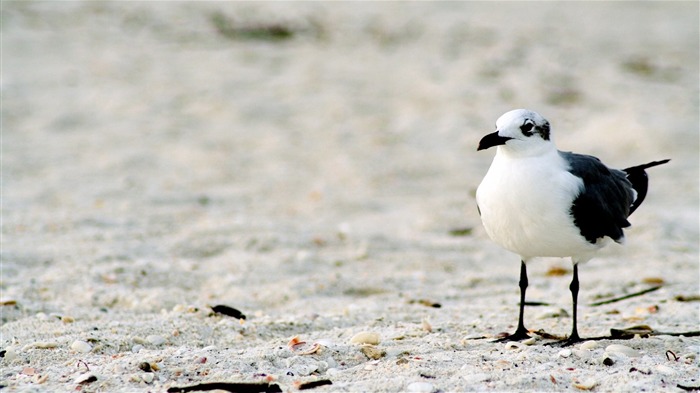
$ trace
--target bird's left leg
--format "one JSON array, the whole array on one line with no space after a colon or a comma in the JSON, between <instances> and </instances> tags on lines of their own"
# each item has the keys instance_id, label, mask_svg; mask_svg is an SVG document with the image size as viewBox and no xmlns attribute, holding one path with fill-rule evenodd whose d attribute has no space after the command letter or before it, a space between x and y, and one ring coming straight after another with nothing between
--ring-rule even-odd
<instances>
[{"instance_id":1,"label":"bird's left leg","mask_svg":"<svg viewBox=\"0 0 700 393\"><path fill-rule=\"evenodd\" d=\"M578 333L577 326L577 302L579 290L578 263L574 262L573 267L573 277L571 283L569 287L571 291L572 295L573 305L573 315L572 322L573 324L571 333L568 338L562 344L566 346L582 341Z\"/></svg>"}]
</instances>

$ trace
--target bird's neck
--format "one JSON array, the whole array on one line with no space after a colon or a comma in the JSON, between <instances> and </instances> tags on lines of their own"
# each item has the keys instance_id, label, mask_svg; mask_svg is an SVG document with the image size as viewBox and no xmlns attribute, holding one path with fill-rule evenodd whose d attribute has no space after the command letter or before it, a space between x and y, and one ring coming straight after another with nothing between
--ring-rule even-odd
<instances>
[{"instance_id":1,"label":"bird's neck","mask_svg":"<svg viewBox=\"0 0 700 393\"><path fill-rule=\"evenodd\" d=\"M543 144L524 146L498 146L496 155L504 158L513 159L544 157L557 154L556 146L552 143L543 143Z\"/></svg>"}]
</instances>

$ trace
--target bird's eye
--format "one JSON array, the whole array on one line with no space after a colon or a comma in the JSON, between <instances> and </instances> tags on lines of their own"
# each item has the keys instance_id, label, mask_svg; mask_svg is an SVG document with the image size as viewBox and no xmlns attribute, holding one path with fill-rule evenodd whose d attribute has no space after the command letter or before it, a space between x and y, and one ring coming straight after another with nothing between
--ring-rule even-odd
<instances>
[{"instance_id":1,"label":"bird's eye","mask_svg":"<svg viewBox=\"0 0 700 393\"><path fill-rule=\"evenodd\" d=\"M520 128L523 133L527 133L531 131L533 127L533 124L528 122L528 123L523 124Z\"/></svg>"}]
</instances>

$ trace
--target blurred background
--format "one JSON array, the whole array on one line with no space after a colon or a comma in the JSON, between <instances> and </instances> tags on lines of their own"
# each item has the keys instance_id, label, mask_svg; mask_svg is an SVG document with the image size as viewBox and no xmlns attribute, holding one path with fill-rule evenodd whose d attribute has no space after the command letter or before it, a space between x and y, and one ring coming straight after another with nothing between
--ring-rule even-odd
<instances>
[{"instance_id":1,"label":"blurred background","mask_svg":"<svg viewBox=\"0 0 700 393\"><path fill-rule=\"evenodd\" d=\"M611 250L612 268L629 269L628 258L644 255L650 276L672 270L698 273L698 84L698 2L390 2L374 3L268 2L2 2L2 298L20 301L24 311L67 311L79 316L96 308L150 312L180 304L226 301L275 314L308 307L342 309L349 299L368 309L385 307L379 301L407 292L459 302L484 293L514 293L518 259L493 245L481 229L473 195L492 158L492 151L476 153L478 139L494 129L495 120L506 111L524 106L549 118L559 148L597 155L609 165L620 168L671 157L670 165L653 169L649 197L635 216L626 251Z\"/></svg>"}]
</instances>

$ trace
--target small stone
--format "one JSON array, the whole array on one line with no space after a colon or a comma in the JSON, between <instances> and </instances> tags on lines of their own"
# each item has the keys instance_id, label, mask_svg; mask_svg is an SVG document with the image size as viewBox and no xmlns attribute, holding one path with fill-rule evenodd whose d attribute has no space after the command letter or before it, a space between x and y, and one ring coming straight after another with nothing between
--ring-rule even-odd
<instances>
[{"instance_id":1,"label":"small stone","mask_svg":"<svg viewBox=\"0 0 700 393\"><path fill-rule=\"evenodd\" d=\"M87 373L82 374L75 379L75 383L80 384L88 384L97 381L97 377L93 374L91 372L87 372Z\"/></svg>"},{"instance_id":2,"label":"small stone","mask_svg":"<svg viewBox=\"0 0 700 393\"><path fill-rule=\"evenodd\" d=\"M522 341L522 344L529 346L535 344L537 340L536 338L532 337Z\"/></svg>"},{"instance_id":3,"label":"small stone","mask_svg":"<svg viewBox=\"0 0 700 393\"><path fill-rule=\"evenodd\" d=\"M62 322L67 324L75 322L75 319L73 317L69 316L62 316L61 319Z\"/></svg>"},{"instance_id":4,"label":"small stone","mask_svg":"<svg viewBox=\"0 0 700 393\"><path fill-rule=\"evenodd\" d=\"M407 386L406 390L410 392L423 393L430 393L434 390L434 386L432 384L425 382L413 382Z\"/></svg>"},{"instance_id":5,"label":"small stone","mask_svg":"<svg viewBox=\"0 0 700 393\"><path fill-rule=\"evenodd\" d=\"M32 376L36 374L36 369L31 367L24 367L21 372L21 374L29 376Z\"/></svg>"},{"instance_id":6,"label":"small stone","mask_svg":"<svg viewBox=\"0 0 700 393\"><path fill-rule=\"evenodd\" d=\"M582 390L590 390L594 388L597 384L597 381L593 379L588 379L582 382L574 382L573 385L576 388Z\"/></svg>"},{"instance_id":7,"label":"small stone","mask_svg":"<svg viewBox=\"0 0 700 393\"><path fill-rule=\"evenodd\" d=\"M360 349L361 352L370 359L375 360L379 359L385 356L386 352L375 347L376 346L368 345L363 345Z\"/></svg>"},{"instance_id":8,"label":"small stone","mask_svg":"<svg viewBox=\"0 0 700 393\"><path fill-rule=\"evenodd\" d=\"M572 351L568 349L564 349L560 351L559 351L558 355L561 357L566 358L570 357L572 353Z\"/></svg>"},{"instance_id":9,"label":"small stone","mask_svg":"<svg viewBox=\"0 0 700 393\"><path fill-rule=\"evenodd\" d=\"M350 339L350 343L355 344L363 344L378 345L380 342L380 338L379 334L372 332L361 332L356 334Z\"/></svg>"},{"instance_id":10,"label":"small stone","mask_svg":"<svg viewBox=\"0 0 700 393\"><path fill-rule=\"evenodd\" d=\"M607 366L612 366L614 364L614 360L608 357L607 357L603 359L603 364Z\"/></svg>"},{"instance_id":11,"label":"small stone","mask_svg":"<svg viewBox=\"0 0 700 393\"><path fill-rule=\"evenodd\" d=\"M75 352L86 353L90 352L92 350L92 346L88 343L84 341L78 340L77 340L72 343L70 348Z\"/></svg>"},{"instance_id":12,"label":"small stone","mask_svg":"<svg viewBox=\"0 0 700 393\"><path fill-rule=\"evenodd\" d=\"M150 384L154 379L154 373L148 372L141 375L141 379L145 382Z\"/></svg>"},{"instance_id":13,"label":"small stone","mask_svg":"<svg viewBox=\"0 0 700 393\"><path fill-rule=\"evenodd\" d=\"M167 340L163 337L159 335L148 335L146 339L152 344L158 346L159 346L165 343L166 341Z\"/></svg>"},{"instance_id":14,"label":"small stone","mask_svg":"<svg viewBox=\"0 0 700 393\"><path fill-rule=\"evenodd\" d=\"M5 352L3 358L7 361L9 362L15 360L18 356L15 348L11 346L9 346L5 348Z\"/></svg>"},{"instance_id":15,"label":"small stone","mask_svg":"<svg viewBox=\"0 0 700 393\"><path fill-rule=\"evenodd\" d=\"M657 365L656 368L657 371L662 374L667 375L674 375L678 372L677 371L665 365Z\"/></svg>"},{"instance_id":16,"label":"small stone","mask_svg":"<svg viewBox=\"0 0 700 393\"><path fill-rule=\"evenodd\" d=\"M133 353L137 353L141 351L144 347L143 345L137 344L133 346L131 350Z\"/></svg>"},{"instance_id":17,"label":"small stone","mask_svg":"<svg viewBox=\"0 0 700 393\"><path fill-rule=\"evenodd\" d=\"M140 369L145 372L151 372L152 369L150 363L146 362L141 362L139 365L139 369Z\"/></svg>"},{"instance_id":18,"label":"small stone","mask_svg":"<svg viewBox=\"0 0 700 393\"><path fill-rule=\"evenodd\" d=\"M141 337L137 336L136 336L132 338L132 340L134 343L143 345L148 343L149 342L145 339Z\"/></svg>"},{"instance_id":19,"label":"small stone","mask_svg":"<svg viewBox=\"0 0 700 393\"><path fill-rule=\"evenodd\" d=\"M605 351L611 353L615 353L630 357L638 357L642 355L636 350L630 347L624 345L618 344L612 344L605 348Z\"/></svg>"}]
</instances>

